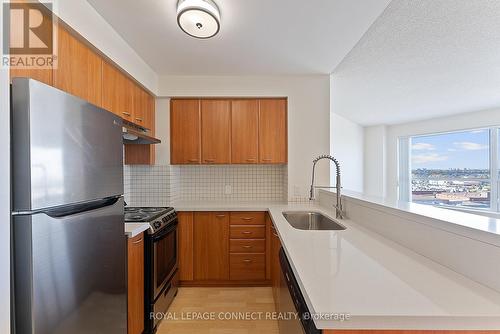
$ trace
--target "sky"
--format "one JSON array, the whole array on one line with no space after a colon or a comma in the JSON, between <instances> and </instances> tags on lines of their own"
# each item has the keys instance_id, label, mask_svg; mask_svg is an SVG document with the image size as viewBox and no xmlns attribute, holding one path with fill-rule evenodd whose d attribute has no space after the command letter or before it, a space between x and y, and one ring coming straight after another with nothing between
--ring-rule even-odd
<instances>
[{"instance_id":1,"label":"sky","mask_svg":"<svg viewBox=\"0 0 500 334\"><path fill-rule=\"evenodd\" d=\"M412 137L411 144L412 169L424 168L431 169L467 168L476 169L489 169L489 130L476 130L471 131L426 136Z\"/></svg>"}]
</instances>

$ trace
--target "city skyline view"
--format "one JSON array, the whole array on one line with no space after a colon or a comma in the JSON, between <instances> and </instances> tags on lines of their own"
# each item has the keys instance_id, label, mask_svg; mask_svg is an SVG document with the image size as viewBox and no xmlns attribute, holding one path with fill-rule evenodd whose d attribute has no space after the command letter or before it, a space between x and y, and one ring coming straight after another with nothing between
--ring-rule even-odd
<instances>
[{"instance_id":1,"label":"city skyline view","mask_svg":"<svg viewBox=\"0 0 500 334\"><path fill-rule=\"evenodd\" d=\"M421 168L430 169L442 170L453 169L489 169L489 147L490 135L487 129L475 130L433 135L414 137L411 140L411 156L412 170L423 169Z\"/></svg>"}]
</instances>

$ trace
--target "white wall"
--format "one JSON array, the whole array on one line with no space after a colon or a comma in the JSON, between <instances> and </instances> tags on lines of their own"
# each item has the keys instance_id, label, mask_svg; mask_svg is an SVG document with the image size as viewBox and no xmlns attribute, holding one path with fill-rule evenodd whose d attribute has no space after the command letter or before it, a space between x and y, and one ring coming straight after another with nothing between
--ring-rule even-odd
<instances>
[{"instance_id":1,"label":"white wall","mask_svg":"<svg viewBox=\"0 0 500 334\"><path fill-rule=\"evenodd\" d=\"M0 333L10 333L10 112L9 75L7 68L0 67ZM3 25L0 23L0 46L3 46ZM3 17L3 6L0 6L0 17Z\"/></svg>"},{"instance_id":2,"label":"white wall","mask_svg":"<svg viewBox=\"0 0 500 334\"><path fill-rule=\"evenodd\" d=\"M340 162L341 168L341 179L343 188L349 190L362 192L364 183L363 176L363 137L364 139L363 127L331 111L330 116L331 136L330 140L331 148L331 154ZM336 170L334 164L331 164L331 184L335 186L335 176Z\"/></svg>"},{"instance_id":3,"label":"white wall","mask_svg":"<svg viewBox=\"0 0 500 334\"><path fill-rule=\"evenodd\" d=\"M158 75L139 56L112 27L98 13L86 0L54 0L54 12L64 21L68 24L102 52L131 75L139 82L152 92L156 94L158 89Z\"/></svg>"},{"instance_id":4,"label":"white wall","mask_svg":"<svg viewBox=\"0 0 500 334\"><path fill-rule=\"evenodd\" d=\"M329 94L329 75L314 75L312 76L166 76L160 77L159 86L159 96L163 97L182 96L222 96L275 97L280 96L288 97L288 132L289 136L288 169L289 197L308 197L312 163L313 158L321 154L326 154L330 153ZM160 139L165 140L169 131L168 122L158 120L166 120L168 109L166 102L159 101L157 105L157 132ZM327 164L318 165L317 174L317 184L329 184L329 169ZM156 149L160 151L158 163L163 164L169 163L169 156L167 148L160 146Z\"/></svg>"},{"instance_id":5,"label":"white wall","mask_svg":"<svg viewBox=\"0 0 500 334\"><path fill-rule=\"evenodd\" d=\"M392 198L397 198L398 168L398 138L400 137L461 130L492 126L500 126L500 110L494 109L490 110L480 111L422 121L387 126L386 131L386 157L385 161L387 197ZM373 128L365 128L365 136L373 143L379 143L384 141L381 138L383 131L374 131ZM379 168L370 168L370 164L365 164L365 179L380 179L384 178ZM379 153L374 153L367 148L365 152L365 161L376 160L377 158L382 159Z\"/></svg>"},{"instance_id":6,"label":"white wall","mask_svg":"<svg viewBox=\"0 0 500 334\"><path fill-rule=\"evenodd\" d=\"M386 195L386 132L387 130L385 126L373 126L364 128L364 186L363 191L366 195L385 197Z\"/></svg>"},{"instance_id":7,"label":"white wall","mask_svg":"<svg viewBox=\"0 0 500 334\"><path fill-rule=\"evenodd\" d=\"M342 111L342 106L340 102L339 90L335 76L331 74L330 79L330 119L331 135L330 140L331 154L338 159L341 165L342 179L342 188L349 190L362 192L364 185L364 176L363 172L364 168L364 131L363 127L341 115ZM331 167L331 184L335 185L335 169L333 165Z\"/></svg>"}]
</instances>

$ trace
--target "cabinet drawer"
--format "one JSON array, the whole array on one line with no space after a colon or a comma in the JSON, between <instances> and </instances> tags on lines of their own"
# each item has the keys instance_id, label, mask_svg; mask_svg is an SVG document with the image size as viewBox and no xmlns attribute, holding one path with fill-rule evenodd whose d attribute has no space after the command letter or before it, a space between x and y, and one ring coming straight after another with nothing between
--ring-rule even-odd
<instances>
[{"instance_id":1,"label":"cabinet drawer","mask_svg":"<svg viewBox=\"0 0 500 334\"><path fill-rule=\"evenodd\" d=\"M230 253L264 253L266 249L265 240L263 239L230 239Z\"/></svg>"},{"instance_id":2,"label":"cabinet drawer","mask_svg":"<svg viewBox=\"0 0 500 334\"><path fill-rule=\"evenodd\" d=\"M230 238L233 239L264 239L265 237L265 226L240 225L236 225L238 226L230 226Z\"/></svg>"},{"instance_id":3,"label":"cabinet drawer","mask_svg":"<svg viewBox=\"0 0 500 334\"><path fill-rule=\"evenodd\" d=\"M230 280L265 280L265 276L266 272L265 267L265 254L230 254Z\"/></svg>"},{"instance_id":4,"label":"cabinet drawer","mask_svg":"<svg viewBox=\"0 0 500 334\"><path fill-rule=\"evenodd\" d=\"M230 217L230 224L233 225L264 225L265 223L265 212L231 212Z\"/></svg>"}]
</instances>

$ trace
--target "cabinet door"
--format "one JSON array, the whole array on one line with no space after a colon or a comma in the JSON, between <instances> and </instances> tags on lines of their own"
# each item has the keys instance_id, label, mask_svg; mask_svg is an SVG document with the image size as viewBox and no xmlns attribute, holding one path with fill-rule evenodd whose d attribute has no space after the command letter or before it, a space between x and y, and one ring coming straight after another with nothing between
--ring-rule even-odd
<instances>
[{"instance_id":1,"label":"cabinet door","mask_svg":"<svg viewBox=\"0 0 500 334\"><path fill-rule=\"evenodd\" d=\"M127 165L155 165L155 155L156 145L144 145L127 144L123 147L125 147L124 162ZM146 94L145 99L145 106L144 127L150 130L151 136L155 137L155 104L154 97L143 91Z\"/></svg>"},{"instance_id":2,"label":"cabinet door","mask_svg":"<svg viewBox=\"0 0 500 334\"><path fill-rule=\"evenodd\" d=\"M88 101L93 104L101 107L102 87L102 59L88 47L74 37L65 29L59 26L58 33L58 66L54 73L54 86L64 91Z\"/></svg>"},{"instance_id":3,"label":"cabinet door","mask_svg":"<svg viewBox=\"0 0 500 334\"><path fill-rule=\"evenodd\" d=\"M134 85L132 81L123 74L121 73L119 69L109 63L103 62L103 75L102 104L103 108L114 113L125 120L132 122L134 117L133 113L134 109L134 94L133 89Z\"/></svg>"},{"instance_id":4,"label":"cabinet door","mask_svg":"<svg viewBox=\"0 0 500 334\"><path fill-rule=\"evenodd\" d=\"M133 116L134 114L133 123L134 123L141 127L146 128L145 124L146 120L147 106L147 94L142 88L135 84L132 84L133 96Z\"/></svg>"},{"instance_id":5,"label":"cabinet door","mask_svg":"<svg viewBox=\"0 0 500 334\"><path fill-rule=\"evenodd\" d=\"M193 237L194 251L194 280L229 280L229 214L226 212L194 212L194 233Z\"/></svg>"},{"instance_id":6,"label":"cabinet door","mask_svg":"<svg viewBox=\"0 0 500 334\"><path fill-rule=\"evenodd\" d=\"M121 78L119 79L124 81L124 110L122 113L122 117L123 119L136 124L135 117L135 113L136 109L135 100L136 96L135 91L136 86L133 81L121 73L120 74Z\"/></svg>"},{"instance_id":7,"label":"cabinet door","mask_svg":"<svg viewBox=\"0 0 500 334\"><path fill-rule=\"evenodd\" d=\"M273 294L275 305L276 311L278 308L279 299L280 283L280 273L281 271L279 259L279 252L281 245L279 238L275 229L273 225L271 225L271 255L270 253L271 261L271 281Z\"/></svg>"},{"instance_id":8,"label":"cabinet door","mask_svg":"<svg viewBox=\"0 0 500 334\"><path fill-rule=\"evenodd\" d=\"M170 107L170 116L171 164L200 164L201 152L200 147L201 143L200 122L200 100L178 100L172 99Z\"/></svg>"},{"instance_id":9,"label":"cabinet door","mask_svg":"<svg viewBox=\"0 0 500 334\"><path fill-rule=\"evenodd\" d=\"M202 163L207 164L229 164L231 161L230 143L231 139L230 129L231 123L230 104L230 100L201 100L201 117L202 123L201 127L202 149Z\"/></svg>"},{"instance_id":10,"label":"cabinet door","mask_svg":"<svg viewBox=\"0 0 500 334\"><path fill-rule=\"evenodd\" d=\"M259 100L232 100L231 105L231 162L235 164L254 164L258 163L258 120Z\"/></svg>"},{"instance_id":11,"label":"cabinet door","mask_svg":"<svg viewBox=\"0 0 500 334\"><path fill-rule=\"evenodd\" d=\"M179 279L182 281L190 281L194 279L193 270L193 227L193 212L178 212L178 249L179 259L178 263L179 269Z\"/></svg>"},{"instance_id":12,"label":"cabinet door","mask_svg":"<svg viewBox=\"0 0 500 334\"><path fill-rule=\"evenodd\" d=\"M141 334L144 329L144 242L143 233L137 236L128 240L128 292L127 296L128 300L128 334Z\"/></svg>"},{"instance_id":13,"label":"cabinet door","mask_svg":"<svg viewBox=\"0 0 500 334\"><path fill-rule=\"evenodd\" d=\"M287 162L287 99L264 99L260 100L259 121L259 162L265 164L282 164Z\"/></svg>"},{"instance_id":14,"label":"cabinet door","mask_svg":"<svg viewBox=\"0 0 500 334\"><path fill-rule=\"evenodd\" d=\"M125 107L125 98L126 90L124 77L119 70L109 63L103 62L103 78L102 101L103 108L114 113L115 114L120 117L124 117Z\"/></svg>"}]
</instances>

